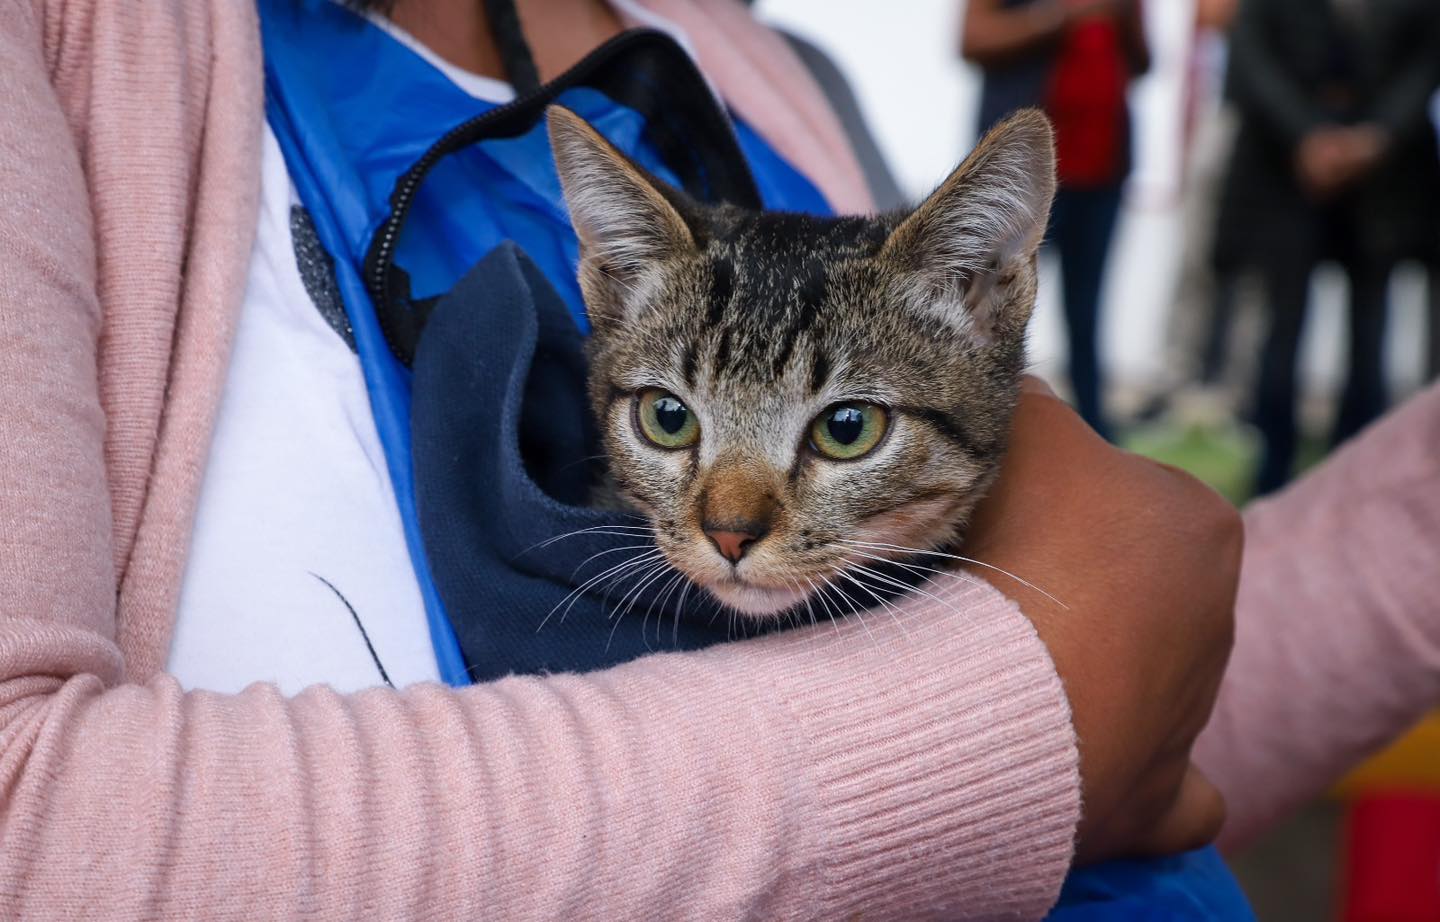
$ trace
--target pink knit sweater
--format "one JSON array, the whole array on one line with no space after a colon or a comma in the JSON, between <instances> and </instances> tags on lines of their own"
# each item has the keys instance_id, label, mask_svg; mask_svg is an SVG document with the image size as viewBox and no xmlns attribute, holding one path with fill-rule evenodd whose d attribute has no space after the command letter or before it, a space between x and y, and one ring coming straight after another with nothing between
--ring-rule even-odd
<instances>
[{"instance_id":1,"label":"pink knit sweater","mask_svg":"<svg viewBox=\"0 0 1440 922\"><path fill-rule=\"evenodd\" d=\"M690 654L656 656L598 674L505 681L458 691L433 686L341 696L319 687L289 700L260 684L236 696L183 692L161 670L255 222L261 94L255 13L238 0L0 0L0 763L0 916L44 918L814 918L1035 918L1051 904L1067 865L1079 807L1075 747L1063 691L1041 643L1015 607L984 585L951 589L954 608L912 603L901 621L786 634ZM1234 668L1201 750L1205 766L1231 797L1235 836L1248 835L1421 712L1439 693L1440 391L1431 391L1300 489L1252 513ZM756 68L784 48L727 2L655 2L699 39L701 61L723 92L838 202L863 207L865 196L833 120L788 56Z\"/></svg>"}]
</instances>

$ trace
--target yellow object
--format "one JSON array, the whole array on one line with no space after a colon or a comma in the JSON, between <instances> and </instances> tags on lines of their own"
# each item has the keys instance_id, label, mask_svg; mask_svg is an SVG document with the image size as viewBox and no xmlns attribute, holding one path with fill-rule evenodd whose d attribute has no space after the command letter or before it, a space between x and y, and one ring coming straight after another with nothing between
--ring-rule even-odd
<instances>
[{"instance_id":1,"label":"yellow object","mask_svg":"<svg viewBox=\"0 0 1440 922\"><path fill-rule=\"evenodd\" d=\"M1335 792L1339 797L1351 797L1376 791L1404 789L1440 791L1440 712L1435 712L1425 719L1401 739L1360 766L1339 784Z\"/></svg>"}]
</instances>

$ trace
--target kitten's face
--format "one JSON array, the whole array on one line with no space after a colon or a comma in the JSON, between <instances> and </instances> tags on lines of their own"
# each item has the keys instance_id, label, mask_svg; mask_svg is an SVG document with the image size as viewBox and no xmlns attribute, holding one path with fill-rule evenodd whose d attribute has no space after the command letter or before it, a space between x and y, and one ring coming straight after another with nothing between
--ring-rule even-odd
<instances>
[{"instance_id":1,"label":"kitten's face","mask_svg":"<svg viewBox=\"0 0 1440 922\"><path fill-rule=\"evenodd\" d=\"M765 617L796 606L829 582L844 586L846 568L952 542L994 474L1003 450L1024 361L1024 327L1035 298L1034 258L1053 189L1049 128L1041 116L1024 116L998 128L931 198L911 215L826 220L700 206L647 179L573 114L552 110L552 142L582 246L581 281L592 322L590 387L616 484L654 526L657 544L672 565L738 612Z\"/></svg>"}]
</instances>

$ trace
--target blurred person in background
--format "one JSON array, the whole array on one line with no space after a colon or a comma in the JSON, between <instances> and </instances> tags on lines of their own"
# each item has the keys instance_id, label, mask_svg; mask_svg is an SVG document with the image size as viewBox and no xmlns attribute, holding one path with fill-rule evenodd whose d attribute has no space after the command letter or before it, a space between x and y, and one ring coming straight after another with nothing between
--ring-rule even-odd
<instances>
[{"instance_id":1,"label":"blurred person in background","mask_svg":"<svg viewBox=\"0 0 1440 922\"><path fill-rule=\"evenodd\" d=\"M1248 264L1261 274L1269 308L1269 329L1261 358L1254 414L1266 443L1256 480L1257 492L1271 492L1289 480L1297 447L1296 364L1312 269L1320 260L1335 259L1350 277L1349 373L1331 438L1338 444L1383 412L1387 402L1382 354L1389 277L1398 260L1424 257L1435 248L1440 200L1440 164L1426 109L1440 76L1440 9L1430 0L1324 0L1243 0L1232 38L1229 81L1241 123L1220 207L1216 257L1221 264Z\"/></svg>"},{"instance_id":2,"label":"blurred person in background","mask_svg":"<svg viewBox=\"0 0 1440 922\"><path fill-rule=\"evenodd\" d=\"M1429 268L1428 343L1426 373L1427 380L1433 381L1440 377L1440 252L1436 253Z\"/></svg>"},{"instance_id":3,"label":"blurred person in background","mask_svg":"<svg viewBox=\"0 0 1440 922\"><path fill-rule=\"evenodd\" d=\"M1242 299L1239 273L1213 260L1217 206L1234 144L1238 120L1224 93L1229 31L1240 0L1196 0L1184 73L1180 203L1183 225L1180 263L1166 329L1166 363L1154 397L1137 415L1146 420L1173 408L1192 419L1228 422L1236 413L1234 408L1252 373L1243 360L1258 349L1232 348L1237 307L1249 307L1249 298Z\"/></svg>"},{"instance_id":4,"label":"blurred person in background","mask_svg":"<svg viewBox=\"0 0 1440 922\"><path fill-rule=\"evenodd\" d=\"M1224 78L1228 56L1228 32L1239 6L1238 0L1198 0L1186 90L1185 155L1187 180L1184 206L1187 213L1184 260L1175 320L1187 323L1192 334L1184 360L1193 365L1194 376L1204 385L1215 386L1225 378L1230 355L1229 342L1236 304L1238 274L1213 260L1217 201L1235 139L1236 125L1233 109L1224 102Z\"/></svg>"},{"instance_id":5,"label":"blurred person in background","mask_svg":"<svg viewBox=\"0 0 1440 922\"><path fill-rule=\"evenodd\" d=\"M1131 165L1131 117L1125 96L1129 81L1149 68L1149 57L1138 0L969 0L962 22L961 54L984 70L979 120L981 133L1018 108L1040 106L1055 123L1059 185L1047 240L1059 251L1068 339L1069 372L1078 411L1101 435L1110 436L1103 408L1103 385L1097 345L1100 299L1106 262L1120 205L1123 184Z\"/></svg>"}]
</instances>

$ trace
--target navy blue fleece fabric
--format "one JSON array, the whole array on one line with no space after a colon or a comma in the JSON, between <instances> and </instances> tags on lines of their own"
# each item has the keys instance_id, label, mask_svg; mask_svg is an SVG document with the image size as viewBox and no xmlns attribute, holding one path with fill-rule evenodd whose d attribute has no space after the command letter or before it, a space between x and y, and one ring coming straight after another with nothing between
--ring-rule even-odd
<instances>
[{"instance_id":1,"label":"navy blue fleece fabric","mask_svg":"<svg viewBox=\"0 0 1440 922\"><path fill-rule=\"evenodd\" d=\"M420 341L414 365L412 431L419 520L434 576L475 681L513 673L589 670L623 662L655 649L692 649L744 634L746 630L696 592L690 592L683 614L676 605L680 587L670 585L672 571L639 567L635 576L610 581L602 575L609 569L655 551L652 541L631 535L644 522L631 514L585 508L586 497L600 475L600 445L584 394L583 340L564 303L529 258L507 242L481 261L436 307ZM595 529L626 527L624 535ZM585 591L571 592L597 576Z\"/></svg>"}]
</instances>

